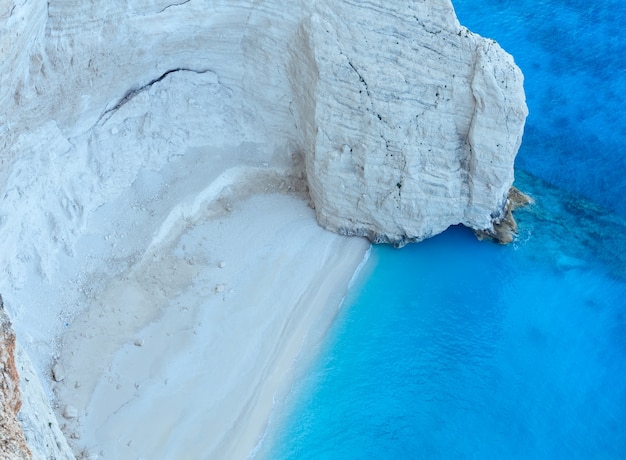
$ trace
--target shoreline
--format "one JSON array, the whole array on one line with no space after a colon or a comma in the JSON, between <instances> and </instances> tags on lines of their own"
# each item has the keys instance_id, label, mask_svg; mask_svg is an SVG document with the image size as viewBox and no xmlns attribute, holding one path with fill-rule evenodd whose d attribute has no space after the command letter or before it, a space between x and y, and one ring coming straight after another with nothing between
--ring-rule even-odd
<instances>
[{"instance_id":1,"label":"shoreline","mask_svg":"<svg viewBox=\"0 0 626 460\"><path fill-rule=\"evenodd\" d=\"M277 398L262 437L249 455L248 459L265 459L272 450L272 437L277 430L284 428L285 416L289 414L290 400L293 391L298 382L311 368L319 357L329 332L339 312L344 306L348 292L352 289L361 273L370 259L372 246L370 244L365 252L361 261L355 269L340 301L336 306L336 310L319 326L317 333L311 334L302 342L302 346L294 360L289 381L285 383L285 387L279 398Z\"/></svg>"},{"instance_id":2,"label":"shoreline","mask_svg":"<svg viewBox=\"0 0 626 460\"><path fill-rule=\"evenodd\" d=\"M329 327L358 268L362 266L369 244L363 239L343 237L319 228L313 212L302 199L282 194L254 194L232 204L232 211L190 223L158 241L156 249L151 244L150 263L136 263L130 270L110 282L99 299L76 318L68 328L57 364L65 376L54 385L60 421L65 423L64 430L79 458L127 458L131 456L184 455L188 458L249 458L263 437L276 400L285 396L292 383L294 364L308 340L320 340Z\"/></svg>"}]
</instances>

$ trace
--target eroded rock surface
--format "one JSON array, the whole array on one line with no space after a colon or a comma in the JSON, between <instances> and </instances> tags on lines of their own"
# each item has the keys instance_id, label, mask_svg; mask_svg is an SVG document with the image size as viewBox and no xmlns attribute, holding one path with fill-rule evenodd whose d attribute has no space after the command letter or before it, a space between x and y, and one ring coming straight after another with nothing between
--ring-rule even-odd
<instances>
[{"instance_id":1,"label":"eroded rock surface","mask_svg":"<svg viewBox=\"0 0 626 460\"><path fill-rule=\"evenodd\" d=\"M360 2L321 0L216 0L211 2L152 0L94 2L71 0L0 0L0 67L0 254L0 291L5 294L20 342L34 363L23 353L24 405L29 407L22 421L34 456L72 457L48 405L49 379L55 339L62 335L68 322L93 300L92 281L84 274L96 272L103 259L85 252L78 243L93 223L95 212L127 194L133 184L143 185L145 195L120 212L119 221L102 223L107 236L93 245L98 254L114 254L121 264L155 234L167 217L149 207L157 197L149 179L182 156L201 151L203 164L217 165L205 177L208 184L220 174L220 167L244 166L302 178L301 156L305 157L310 192L321 224L332 230L399 245L439 233L450 225L461 223L488 234L506 215L507 194L513 180L513 164L526 114L521 74L511 59L495 42L474 35L457 22L450 0L404 0ZM141 222L131 229L136 238L124 253L114 243L128 234L127 222ZM23 437L10 435L6 444L22 450ZM61 269L71 262L81 269L71 273ZM8 397L7 410L16 412L16 400Z\"/></svg>"},{"instance_id":2,"label":"eroded rock surface","mask_svg":"<svg viewBox=\"0 0 626 460\"><path fill-rule=\"evenodd\" d=\"M491 231L505 216L507 195L514 179L513 162L521 141L527 110L523 88L523 76L511 58L496 42L475 35L459 24L448 0L426 2L376 1L365 4L348 2L318 2L314 14L303 22L293 49L295 71L292 77L306 157L307 175L319 222L325 227L342 234L366 236L376 242L389 242L399 246L437 234L454 224L462 224L477 230Z\"/></svg>"},{"instance_id":3,"label":"eroded rock surface","mask_svg":"<svg viewBox=\"0 0 626 460\"><path fill-rule=\"evenodd\" d=\"M31 453L27 446L23 431L17 417L22 404L19 386L19 377L15 363L15 354L16 338L10 321L4 309L2 298L0 296L0 459L32 459Z\"/></svg>"},{"instance_id":4,"label":"eroded rock surface","mask_svg":"<svg viewBox=\"0 0 626 460\"><path fill-rule=\"evenodd\" d=\"M60 427L57 419L51 407L49 397L43 389L38 376L28 356L18 342L16 349L16 363L20 377L20 386L22 397L22 407L19 414L19 419L29 448L32 454L32 458L36 460L73 460L75 457Z\"/></svg>"},{"instance_id":5,"label":"eroded rock surface","mask_svg":"<svg viewBox=\"0 0 626 460\"><path fill-rule=\"evenodd\" d=\"M494 223L492 228L483 230L475 230L476 236L481 240L486 239L503 244L508 244L513 242L518 232L518 228L517 223L513 215L514 211L519 208L534 203L533 198L520 191L520 190L513 186L509 191L504 209L503 215Z\"/></svg>"}]
</instances>

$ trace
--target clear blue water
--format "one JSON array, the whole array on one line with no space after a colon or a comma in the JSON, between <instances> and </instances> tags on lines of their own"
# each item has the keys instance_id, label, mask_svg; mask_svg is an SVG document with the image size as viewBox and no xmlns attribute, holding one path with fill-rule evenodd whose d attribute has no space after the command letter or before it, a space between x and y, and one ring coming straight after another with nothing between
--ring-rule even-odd
<instances>
[{"instance_id":1,"label":"clear blue water","mask_svg":"<svg viewBox=\"0 0 626 460\"><path fill-rule=\"evenodd\" d=\"M494 38L513 56L525 75L525 87L530 113L521 150L517 159L517 166L566 190L586 197L626 217L626 201L620 198L626 194L626 116L623 111L626 104L626 1L620 0L453 0L460 22L483 36Z\"/></svg>"},{"instance_id":2,"label":"clear blue water","mask_svg":"<svg viewBox=\"0 0 626 460\"><path fill-rule=\"evenodd\" d=\"M267 459L458 459L626 459L626 199L626 32L626 2L622 0L581 1L507 0L455 0L454 4L462 24L483 35L497 39L515 58L525 74L527 97L531 113L517 164L516 185L536 198L537 204L517 212L521 235L514 244L506 247L477 241L468 230L456 227L428 241L398 250L384 246L374 246L370 260L350 293L314 365L297 384L264 445Z\"/></svg>"}]
</instances>

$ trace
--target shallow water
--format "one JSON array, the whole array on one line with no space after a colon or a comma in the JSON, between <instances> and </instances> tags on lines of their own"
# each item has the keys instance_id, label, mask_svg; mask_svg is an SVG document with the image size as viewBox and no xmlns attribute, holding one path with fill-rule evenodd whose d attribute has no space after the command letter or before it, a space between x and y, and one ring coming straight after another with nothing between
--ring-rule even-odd
<instances>
[{"instance_id":1,"label":"shallow water","mask_svg":"<svg viewBox=\"0 0 626 460\"><path fill-rule=\"evenodd\" d=\"M317 364L293 392L286 429L271 439L275 447L269 458L622 458L626 453L626 371L626 282L617 267L594 257L594 247L586 247L565 224L577 214L569 213L564 221L538 204L518 215L524 228L516 245L505 247L476 241L471 233L458 227L428 241L399 250L381 246L374 247L367 271L349 296ZM560 191L546 187L542 193L535 189L542 182L529 180L527 185L537 198L550 202ZM616 221L610 230L626 234L626 222Z\"/></svg>"},{"instance_id":2,"label":"shallow water","mask_svg":"<svg viewBox=\"0 0 626 460\"><path fill-rule=\"evenodd\" d=\"M456 228L425 242L398 250L384 246L373 247L371 258L348 297L312 368L308 368L283 408L278 408L261 457L276 459L431 458L520 458L555 459L626 458L626 203L622 198L626 190L626 116L622 111L626 89L626 37L620 26L626 23L626 5L622 0L597 2L521 0L454 1L461 22L482 35L495 38L513 55L525 74L530 116L518 161L517 186L535 197L537 203L517 213L521 233L515 244L504 247L476 240L468 230Z\"/></svg>"}]
</instances>

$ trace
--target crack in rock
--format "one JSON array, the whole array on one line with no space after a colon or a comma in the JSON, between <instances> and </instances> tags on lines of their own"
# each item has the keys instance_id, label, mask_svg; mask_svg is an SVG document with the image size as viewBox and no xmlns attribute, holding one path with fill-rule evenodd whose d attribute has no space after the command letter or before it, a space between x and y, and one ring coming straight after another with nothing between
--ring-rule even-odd
<instances>
[{"instance_id":1,"label":"crack in rock","mask_svg":"<svg viewBox=\"0 0 626 460\"><path fill-rule=\"evenodd\" d=\"M348 58L348 64L357 75L362 85L363 85L370 102L371 107L372 105L372 110L377 117L379 121L387 123L380 114L380 113L375 110L374 106L374 102L367 83L361 74Z\"/></svg>"},{"instance_id":2,"label":"crack in rock","mask_svg":"<svg viewBox=\"0 0 626 460\"><path fill-rule=\"evenodd\" d=\"M172 7L180 6L186 4L190 2L192 0L186 0L179 3L175 3L168 5L160 10L157 14L163 13L166 10Z\"/></svg>"},{"instance_id":3,"label":"crack in rock","mask_svg":"<svg viewBox=\"0 0 626 460\"><path fill-rule=\"evenodd\" d=\"M365 80L360 73L352 63L349 59L348 64L357 75L360 81L364 86L366 92L369 98L370 97L371 99L371 96L367 82Z\"/></svg>"},{"instance_id":4,"label":"crack in rock","mask_svg":"<svg viewBox=\"0 0 626 460\"><path fill-rule=\"evenodd\" d=\"M134 88L127 91L113 107L104 111L97 121L95 125L106 123L114 113L136 96L149 89L153 85L162 81L169 75L178 72L192 72L198 74L203 74L211 71L208 69L202 70L198 70L186 68L174 68L176 69L171 69L165 72L161 75L142 86L138 88Z\"/></svg>"}]
</instances>

